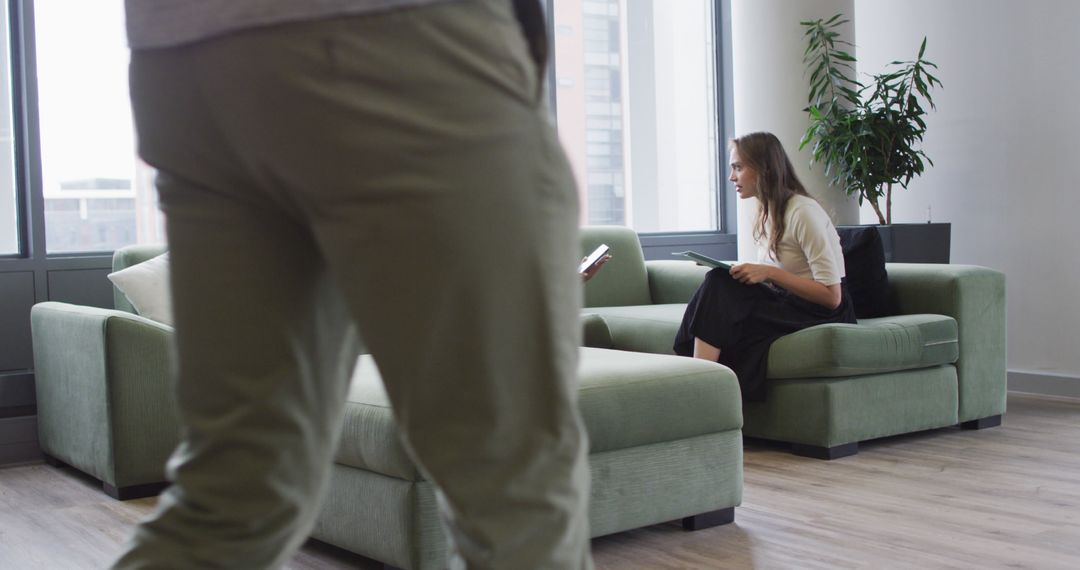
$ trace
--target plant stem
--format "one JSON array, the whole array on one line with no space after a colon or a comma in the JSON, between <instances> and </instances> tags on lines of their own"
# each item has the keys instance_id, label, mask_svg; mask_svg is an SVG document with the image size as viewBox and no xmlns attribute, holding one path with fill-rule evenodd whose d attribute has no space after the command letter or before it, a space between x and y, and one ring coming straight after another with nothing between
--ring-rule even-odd
<instances>
[{"instance_id":1,"label":"plant stem","mask_svg":"<svg viewBox=\"0 0 1080 570\"><path fill-rule=\"evenodd\" d=\"M891 215L892 193L892 183L888 183L886 187L886 223L891 224Z\"/></svg>"},{"instance_id":2,"label":"plant stem","mask_svg":"<svg viewBox=\"0 0 1080 570\"><path fill-rule=\"evenodd\" d=\"M869 201L879 220L879 223L883 225L887 223L885 217L884 217L880 208L876 197L870 197Z\"/></svg>"}]
</instances>

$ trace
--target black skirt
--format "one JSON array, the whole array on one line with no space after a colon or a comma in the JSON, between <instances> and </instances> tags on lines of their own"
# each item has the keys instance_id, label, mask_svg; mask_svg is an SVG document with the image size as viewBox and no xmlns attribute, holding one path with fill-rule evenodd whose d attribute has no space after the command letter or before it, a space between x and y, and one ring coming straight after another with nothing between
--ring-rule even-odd
<instances>
[{"instance_id":1,"label":"black skirt","mask_svg":"<svg viewBox=\"0 0 1080 570\"><path fill-rule=\"evenodd\" d=\"M740 384L744 401L763 401L766 396L766 380L768 352L773 342L782 336L816 325L830 323L856 323L855 312L846 287L842 284L842 297L840 305L834 310L803 299L781 288L764 285L745 285L734 279L726 269L712 269L689 303L674 343L675 354L692 357L695 337L720 349L719 362L731 368L736 374Z\"/></svg>"}]
</instances>

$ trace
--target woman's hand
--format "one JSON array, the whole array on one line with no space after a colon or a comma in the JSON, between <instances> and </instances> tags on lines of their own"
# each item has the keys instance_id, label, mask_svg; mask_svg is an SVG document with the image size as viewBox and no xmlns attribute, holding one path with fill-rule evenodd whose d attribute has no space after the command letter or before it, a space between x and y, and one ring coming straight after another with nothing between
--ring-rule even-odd
<instances>
[{"instance_id":1,"label":"woman's hand","mask_svg":"<svg viewBox=\"0 0 1080 570\"><path fill-rule=\"evenodd\" d=\"M752 284L767 283L772 281L778 268L774 266L765 264L745 263L734 265L730 272L731 276L738 281L744 284Z\"/></svg>"},{"instance_id":2,"label":"woman's hand","mask_svg":"<svg viewBox=\"0 0 1080 570\"><path fill-rule=\"evenodd\" d=\"M605 263L611 259L611 254L606 254L591 266L581 273L584 282L589 281L600 269ZM581 262L583 263L587 258L587 256L582 258Z\"/></svg>"}]
</instances>

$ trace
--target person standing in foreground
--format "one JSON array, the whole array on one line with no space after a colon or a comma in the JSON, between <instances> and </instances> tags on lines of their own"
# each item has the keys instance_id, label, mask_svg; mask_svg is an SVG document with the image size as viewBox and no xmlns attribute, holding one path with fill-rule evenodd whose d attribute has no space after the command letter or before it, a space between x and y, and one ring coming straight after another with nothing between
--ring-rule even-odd
<instances>
[{"instance_id":1,"label":"person standing in foreground","mask_svg":"<svg viewBox=\"0 0 1080 570\"><path fill-rule=\"evenodd\" d=\"M768 351L774 341L784 335L823 323L855 323L854 307L843 283L845 271L843 254L836 228L822 207L808 194L798 178L781 142L772 133L756 132L734 139L730 143L731 179L740 198L755 198L761 203L752 234L758 248L758 263L740 263L728 270L712 269L689 303L674 344L675 353L718 362L732 368L739 380L744 401L765 400Z\"/></svg>"},{"instance_id":2,"label":"person standing in foreground","mask_svg":"<svg viewBox=\"0 0 1080 570\"><path fill-rule=\"evenodd\" d=\"M458 563L470 568L559 569L590 568L587 520L588 476L583 428L575 403L581 278L573 269L578 249L577 198L571 172L543 109L540 82L545 51L530 33L528 43L516 16L540 14L533 0L126 0L131 56L131 91L141 156L154 168L168 231L178 360L176 389L183 434L166 470L173 485L162 495L156 514L140 525L115 568L275 568L284 563L308 535L324 494L349 380L360 349L359 333L379 366L405 445L436 491Z\"/></svg>"}]
</instances>

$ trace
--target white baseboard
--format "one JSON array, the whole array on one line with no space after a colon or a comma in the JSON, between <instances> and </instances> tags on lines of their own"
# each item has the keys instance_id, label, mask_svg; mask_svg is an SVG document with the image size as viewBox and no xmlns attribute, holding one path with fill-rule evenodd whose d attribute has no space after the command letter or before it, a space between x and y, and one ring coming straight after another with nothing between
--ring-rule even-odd
<instances>
[{"instance_id":1,"label":"white baseboard","mask_svg":"<svg viewBox=\"0 0 1080 570\"><path fill-rule=\"evenodd\" d=\"M1080 399L1080 377L1068 375L1041 372L1014 370L1009 370L1007 378L1007 389L1012 392L1017 392L1059 397L1075 398Z\"/></svg>"}]
</instances>

